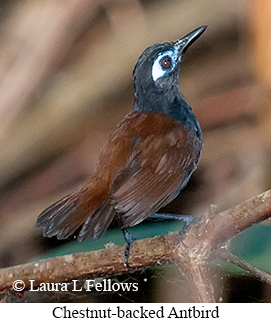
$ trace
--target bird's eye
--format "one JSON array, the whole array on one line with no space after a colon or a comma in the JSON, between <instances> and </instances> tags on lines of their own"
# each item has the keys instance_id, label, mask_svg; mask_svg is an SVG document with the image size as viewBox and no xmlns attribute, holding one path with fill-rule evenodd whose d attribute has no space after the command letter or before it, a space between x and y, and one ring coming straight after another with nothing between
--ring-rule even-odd
<instances>
[{"instance_id":1,"label":"bird's eye","mask_svg":"<svg viewBox=\"0 0 271 323\"><path fill-rule=\"evenodd\" d=\"M160 63L161 67L165 70L170 69L172 66L172 60L169 56L165 56L161 59Z\"/></svg>"}]
</instances>

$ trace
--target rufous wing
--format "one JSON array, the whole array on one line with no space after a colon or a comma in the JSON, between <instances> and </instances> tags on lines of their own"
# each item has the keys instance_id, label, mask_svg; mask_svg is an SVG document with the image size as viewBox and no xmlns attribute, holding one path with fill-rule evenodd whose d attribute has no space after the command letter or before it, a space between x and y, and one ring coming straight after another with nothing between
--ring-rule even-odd
<instances>
[{"instance_id":1,"label":"rufous wing","mask_svg":"<svg viewBox=\"0 0 271 323\"><path fill-rule=\"evenodd\" d=\"M176 196L176 192L179 192L187 182L192 173L197 167L200 155L200 148L199 140L195 135L191 135L183 126L177 125L169 131L165 131L160 134L146 136L135 148L136 152L133 157L115 179L111 187L111 200L121 220L123 227L134 226L154 213Z\"/></svg>"}]
</instances>

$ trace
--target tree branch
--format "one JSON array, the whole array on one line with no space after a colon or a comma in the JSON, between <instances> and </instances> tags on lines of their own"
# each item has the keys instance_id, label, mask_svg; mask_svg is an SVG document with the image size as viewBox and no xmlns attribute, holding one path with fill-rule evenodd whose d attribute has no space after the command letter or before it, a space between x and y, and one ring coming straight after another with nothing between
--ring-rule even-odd
<instances>
[{"instance_id":1,"label":"tree branch","mask_svg":"<svg viewBox=\"0 0 271 323\"><path fill-rule=\"evenodd\" d=\"M13 281L20 279L24 281L26 290L30 287L30 279L35 281L33 286L37 286L43 282L62 282L82 278L92 278L113 275L119 275L127 272L131 272L145 268L150 266L166 264L172 261L174 248L178 242L178 232L173 233L169 233L165 236L158 236L151 238L136 241L132 246L129 260L131 264L130 267L124 266L124 256L125 246L118 246L114 245L101 250L68 255L45 259L38 261L12 267L6 268L0 270L0 290L7 288L11 288Z\"/></svg>"},{"instance_id":2,"label":"tree branch","mask_svg":"<svg viewBox=\"0 0 271 323\"><path fill-rule=\"evenodd\" d=\"M124 246L116 246L108 247L102 250L80 253L47 259L7 268L0 269L0 290L11 288L13 281L19 279L24 281L26 289L30 287L30 279L35 281L33 286L37 286L42 282L61 282L81 278L92 278L100 276L118 275L127 272L131 272L151 266L174 262L178 268L190 281L194 294L195 300L201 302L215 302L214 289L208 274L210 261L218 254L224 259L247 269L257 277L263 279L263 275L257 270L243 261L238 262L235 256L231 255L227 258L223 253L217 254L218 249L236 234L249 227L266 219L271 216L271 189L232 208L219 213L214 207L207 213L202 216L201 221L191 226L182 244L178 244L178 232L170 233L166 235L136 241L131 248L130 267L124 266ZM271 280L268 274L264 279L268 284Z\"/></svg>"}]
</instances>

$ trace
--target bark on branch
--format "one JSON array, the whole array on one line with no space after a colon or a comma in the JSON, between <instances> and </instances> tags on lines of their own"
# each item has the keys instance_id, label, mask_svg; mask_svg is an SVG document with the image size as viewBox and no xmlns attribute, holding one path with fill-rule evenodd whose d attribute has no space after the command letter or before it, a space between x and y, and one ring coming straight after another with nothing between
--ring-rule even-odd
<instances>
[{"instance_id":1,"label":"bark on branch","mask_svg":"<svg viewBox=\"0 0 271 323\"><path fill-rule=\"evenodd\" d=\"M102 276L117 275L142 269L151 266L174 262L178 268L190 280L195 300L201 302L215 302L214 289L210 278L208 274L210 261L219 254L224 259L235 263L270 284L271 279L270 275L266 274L242 261L231 255L227 258L224 253L220 253L220 247L236 234L251 226L264 220L271 216L271 189L230 209L220 212L213 207L210 212L203 215L200 221L191 227L183 241L183 245L178 243L178 232L169 233L165 235L136 241L131 248L130 267L124 266L124 254L125 246L113 246L101 250L56 257L7 268L0 269L0 290L12 288L12 284L15 280L19 279L24 281L26 288L30 287L30 279L35 280L34 287L43 282L62 282L82 278L92 278Z\"/></svg>"}]
</instances>

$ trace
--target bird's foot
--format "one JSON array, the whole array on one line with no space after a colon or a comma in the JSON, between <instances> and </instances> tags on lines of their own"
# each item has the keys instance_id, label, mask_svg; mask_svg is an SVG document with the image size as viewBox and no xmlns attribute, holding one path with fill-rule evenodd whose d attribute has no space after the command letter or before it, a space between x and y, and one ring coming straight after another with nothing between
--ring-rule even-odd
<instances>
[{"instance_id":1,"label":"bird's foot","mask_svg":"<svg viewBox=\"0 0 271 323\"><path fill-rule=\"evenodd\" d=\"M199 222L200 219L195 217L191 215L187 215L169 214L163 214L155 213L148 218L153 219L157 219L174 221L175 220L184 222L184 226L183 227L179 232L179 243L185 247L187 247L183 242L183 240L187 232L187 231L192 224Z\"/></svg>"},{"instance_id":2,"label":"bird's foot","mask_svg":"<svg viewBox=\"0 0 271 323\"><path fill-rule=\"evenodd\" d=\"M185 223L183 227L179 232L179 242L182 246L187 247L184 243L183 240L184 239L187 232L191 225L196 223L200 221L200 219L193 216L184 216L184 218L183 220Z\"/></svg>"},{"instance_id":3,"label":"bird's foot","mask_svg":"<svg viewBox=\"0 0 271 323\"><path fill-rule=\"evenodd\" d=\"M125 251L125 264L128 268L129 267L129 263L128 262L130 253L130 249L133 242L139 239L134 238L128 231L127 229L122 229L125 240L127 244Z\"/></svg>"}]
</instances>

